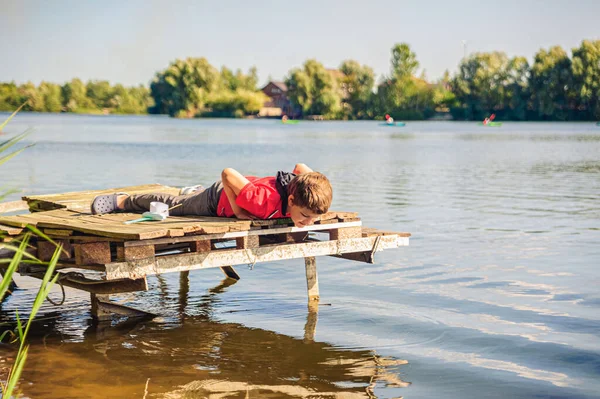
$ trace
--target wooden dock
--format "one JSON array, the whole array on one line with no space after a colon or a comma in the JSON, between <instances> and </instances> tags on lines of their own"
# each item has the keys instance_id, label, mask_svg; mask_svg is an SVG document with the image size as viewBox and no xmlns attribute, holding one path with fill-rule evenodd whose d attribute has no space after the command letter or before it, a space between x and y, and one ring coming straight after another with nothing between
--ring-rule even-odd
<instances>
[{"instance_id":1,"label":"wooden dock","mask_svg":"<svg viewBox=\"0 0 600 399\"><path fill-rule=\"evenodd\" d=\"M240 279L233 266L244 264L252 266L258 263L304 257L309 301L319 301L319 290L315 256L333 256L350 260L372 263L376 251L409 245L409 233L386 232L363 227L358 214L351 212L329 212L313 225L302 228L295 228L290 219L250 220L209 217L170 217L163 221L151 221L129 224L123 222L139 218L140 214L126 213L92 215L89 210L91 201L96 195L116 192L141 193L166 192L177 194L178 189L160 185L147 185L103 190L23 197L23 201L0 204L0 213L28 208L31 213L13 216L0 216L0 256L9 257L13 254L1 243L17 240L28 225L34 226L54 242L48 241L40 236L34 236L33 254L43 261L48 262L56 249L55 243L62 244L63 249L57 268L60 284L91 293L92 316L101 319L109 318L113 312L130 316L148 315L148 313L111 303L109 299L110 294L147 290L146 276L150 275L219 267L229 279ZM18 272L23 275L41 278L45 272L45 265L23 263Z\"/></svg>"}]
</instances>

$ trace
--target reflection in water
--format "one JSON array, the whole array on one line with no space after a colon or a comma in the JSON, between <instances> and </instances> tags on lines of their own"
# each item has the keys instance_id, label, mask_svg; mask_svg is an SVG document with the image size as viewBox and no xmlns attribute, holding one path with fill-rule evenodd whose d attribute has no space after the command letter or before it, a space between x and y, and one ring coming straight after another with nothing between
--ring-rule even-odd
<instances>
[{"instance_id":1,"label":"reflection in water","mask_svg":"<svg viewBox=\"0 0 600 399\"><path fill-rule=\"evenodd\" d=\"M70 398L143 397L147 389L146 397L185 398L230 398L234 397L255 398L376 398L376 387L401 388L410 385L399 377L398 367L407 361L382 357L369 350L352 350L336 348L326 343L313 341L317 322L318 304L309 305L303 340L256 328L249 328L237 323L223 323L212 320L213 305L235 280L226 279L212 289L196 304L188 305L189 282L188 273L180 273L178 302L179 314L183 315L189 305L197 307L198 315L182 317L178 323L126 321L115 326L108 323L90 325L84 334L83 342L65 343L64 331L51 320L43 329L45 337L32 344L28 363L22 378L21 388L23 395L34 398ZM42 333L42 326L38 326L37 333Z\"/></svg>"}]
</instances>

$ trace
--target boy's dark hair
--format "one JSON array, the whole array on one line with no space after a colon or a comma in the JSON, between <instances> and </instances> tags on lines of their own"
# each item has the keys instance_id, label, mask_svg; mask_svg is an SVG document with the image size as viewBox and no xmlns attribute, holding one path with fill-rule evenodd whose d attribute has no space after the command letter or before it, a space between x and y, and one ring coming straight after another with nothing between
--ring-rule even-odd
<instances>
[{"instance_id":1,"label":"boy's dark hair","mask_svg":"<svg viewBox=\"0 0 600 399\"><path fill-rule=\"evenodd\" d=\"M294 205L305 208L317 214L323 214L327 212L332 200L332 187L327 177L318 172L311 172L298 175L289 183L288 190L288 194L294 196L293 201Z\"/></svg>"}]
</instances>

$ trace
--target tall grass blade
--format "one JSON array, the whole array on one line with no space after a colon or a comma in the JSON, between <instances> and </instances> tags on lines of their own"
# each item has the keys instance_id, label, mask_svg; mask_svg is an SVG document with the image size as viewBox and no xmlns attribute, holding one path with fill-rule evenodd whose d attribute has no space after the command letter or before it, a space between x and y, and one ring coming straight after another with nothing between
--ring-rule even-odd
<instances>
[{"instance_id":1,"label":"tall grass blade","mask_svg":"<svg viewBox=\"0 0 600 399\"><path fill-rule=\"evenodd\" d=\"M1 125L0 123L0 131L1 133L4 128L15 115L28 103L28 100L27 100L10 115Z\"/></svg>"}]
</instances>

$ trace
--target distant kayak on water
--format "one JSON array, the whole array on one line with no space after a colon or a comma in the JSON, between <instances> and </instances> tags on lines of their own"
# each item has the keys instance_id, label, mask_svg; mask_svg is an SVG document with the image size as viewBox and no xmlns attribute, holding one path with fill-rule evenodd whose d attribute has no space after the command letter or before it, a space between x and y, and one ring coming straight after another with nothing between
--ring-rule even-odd
<instances>
[{"instance_id":1,"label":"distant kayak on water","mask_svg":"<svg viewBox=\"0 0 600 399\"><path fill-rule=\"evenodd\" d=\"M298 124L299 121L298 120L294 120L290 119L289 118L287 115L283 115L281 119L281 122L284 124Z\"/></svg>"},{"instance_id":2,"label":"distant kayak on water","mask_svg":"<svg viewBox=\"0 0 600 399\"><path fill-rule=\"evenodd\" d=\"M392 123L381 123L378 125L385 126L399 126L401 127L406 125L406 123L404 122L394 122Z\"/></svg>"},{"instance_id":3,"label":"distant kayak on water","mask_svg":"<svg viewBox=\"0 0 600 399\"><path fill-rule=\"evenodd\" d=\"M381 123L380 125L389 126L405 126L405 123L403 122L397 122L388 114L386 114L385 117L385 123Z\"/></svg>"},{"instance_id":4,"label":"distant kayak on water","mask_svg":"<svg viewBox=\"0 0 600 399\"><path fill-rule=\"evenodd\" d=\"M479 122L478 125L483 126L494 127L498 127L502 126L502 122L489 122L485 123L483 122Z\"/></svg>"}]
</instances>

